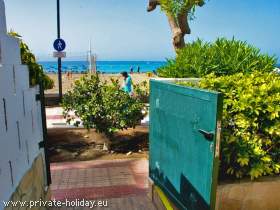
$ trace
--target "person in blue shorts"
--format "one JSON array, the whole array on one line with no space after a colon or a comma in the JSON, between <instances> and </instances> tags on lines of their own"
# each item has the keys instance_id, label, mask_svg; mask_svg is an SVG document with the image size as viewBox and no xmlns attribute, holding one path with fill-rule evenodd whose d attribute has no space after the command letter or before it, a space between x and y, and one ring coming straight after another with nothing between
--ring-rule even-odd
<instances>
[{"instance_id":1,"label":"person in blue shorts","mask_svg":"<svg viewBox=\"0 0 280 210\"><path fill-rule=\"evenodd\" d=\"M124 80L123 87L122 87L124 91L130 95L134 94L133 93L132 86L132 80L130 75L125 71L123 72L121 72L122 77L123 75Z\"/></svg>"}]
</instances>

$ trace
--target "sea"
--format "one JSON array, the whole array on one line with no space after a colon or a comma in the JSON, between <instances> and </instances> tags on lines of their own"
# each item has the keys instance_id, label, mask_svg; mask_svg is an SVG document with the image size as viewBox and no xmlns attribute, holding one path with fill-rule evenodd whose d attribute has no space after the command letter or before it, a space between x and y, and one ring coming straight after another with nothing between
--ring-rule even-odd
<instances>
[{"instance_id":1,"label":"sea","mask_svg":"<svg viewBox=\"0 0 280 210\"><path fill-rule=\"evenodd\" d=\"M141 73L150 72L156 71L158 68L163 66L167 63L164 61L97 61L97 70L101 73L116 74L125 71L130 72L131 68L135 72L137 72L138 68L138 66ZM89 68L89 63L86 61L63 61L62 64L62 72L67 72L71 71L73 73L86 73ZM41 61L39 62L43 67L44 71L47 73L57 73L57 62L55 61Z\"/></svg>"},{"instance_id":2,"label":"sea","mask_svg":"<svg viewBox=\"0 0 280 210\"><path fill-rule=\"evenodd\" d=\"M166 61L97 61L97 70L101 73L116 74L121 72L124 71L130 72L131 68L132 68L134 72L137 72L138 67L140 68L140 72L144 73L149 72L157 71L157 69L165 65L166 65ZM66 72L70 71L73 73L86 73L89 68L89 63L86 61L63 61L62 64L62 72ZM57 73L57 62L55 61L41 61L39 62L43 67L44 71L47 73ZM280 68L280 64L275 65L279 68Z\"/></svg>"}]
</instances>

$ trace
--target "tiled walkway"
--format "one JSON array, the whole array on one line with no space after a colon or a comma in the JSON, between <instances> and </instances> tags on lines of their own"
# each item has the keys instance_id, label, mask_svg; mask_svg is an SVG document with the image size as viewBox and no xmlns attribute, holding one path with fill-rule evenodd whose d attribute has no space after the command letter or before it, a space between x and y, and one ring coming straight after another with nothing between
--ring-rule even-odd
<instances>
[{"instance_id":1,"label":"tiled walkway","mask_svg":"<svg viewBox=\"0 0 280 210\"><path fill-rule=\"evenodd\" d=\"M70 125L66 123L66 121L63 116L63 109L60 107L48 107L50 108L46 108L46 114L47 124L47 128L75 128L74 123L75 122L77 121L81 121L79 118L75 117L75 116L74 112L70 112L69 114L75 118L75 119L73 123L72 121ZM146 127L149 123L149 116L146 116L141 122L142 125L146 125ZM79 126L82 127L82 124Z\"/></svg>"},{"instance_id":2,"label":"tiled walkway","mask_svg":"<svg viewBox=\"0 0 280 210\"><path fill-rule=\"evenodd\" d=\"M67 199L72 201L85 199L86 200L93 200L105 202L106 206L92 208L95 209L130 210L151 210L155 209L154 208L151 201L147 198L148 186L148 163L146 159L136 160L131 159L129 160L104 160L80 162L64 163L51 164L52 178L53 185L51 185L52 195L52 199L59 200L63 200ZM90 209L88 208L77 207L73 208L68 207L60 208L61 209Z\"/></svg>"}]
</instances>

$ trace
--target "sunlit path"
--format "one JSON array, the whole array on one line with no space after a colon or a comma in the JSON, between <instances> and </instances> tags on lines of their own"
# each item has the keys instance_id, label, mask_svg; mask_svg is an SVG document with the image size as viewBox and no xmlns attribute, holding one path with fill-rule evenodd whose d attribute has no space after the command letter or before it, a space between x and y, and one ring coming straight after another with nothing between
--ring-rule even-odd
<instances>
[{"instance_id":1,"label":"sunlit path","mask_svg":"<svg viewBox=\"0 0 280 210\"><path fill-rule=\"evenodd\" d=\"M82 199L94 201L102 201L106 205L101 208L116 209L154 209L153 205L147 196L148 190L148 162L144 159L130 159L128 160L104 160L80 162L62 163L56 163L51 165L52 176L53 184L51 185L52 199L64 201L67 199L73 201L77 199L82 200ZM87 209L85 208L76 208L73 209Z\"/></svg>"}]
</instances>

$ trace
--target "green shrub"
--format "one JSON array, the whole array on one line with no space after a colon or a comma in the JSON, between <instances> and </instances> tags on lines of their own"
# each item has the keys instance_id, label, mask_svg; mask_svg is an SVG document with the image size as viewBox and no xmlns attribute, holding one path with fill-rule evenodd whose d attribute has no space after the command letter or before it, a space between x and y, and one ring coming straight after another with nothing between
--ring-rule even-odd
<instances>
[{"instance_id":1,"label":"green shrub","mask_svg":"<svg viewBox=\"0 0 280 210\"><path fill-rule=\"evenodd\" d=\"M147 81L144 81L138 84L133 84L133 87L134 97L138 98L141 102L146 103L150 102L149 101L149 85Z\"/></svg>"},{"instance_id":2,"label":"green shrub","mask_svg":"<svg viewBox=\"0 0 280 210\"><path fill-rule=\"evenodd\" d=\"M42 79L44 86L45 89L52 89L54 86L54 82L49 76L44 73L43 68L43 67L36 62L36 60L35 56L30 50L28 46L21 40L20 45L21 54L21 58L22 64L27 65L29 70L30 85L33 86L39 84L40 80L41 79ZM21 37L21 36L14 32L12 32L8 33L12 36L19 38Z\"/></svg>"},{"instance_id":3,"label":"green shrub","mask_svg":"<svg viewBox=\"0 0 280 210\"><path fill-rule=\"evenodd\" d=\"M167 61L167 65L159 69L158 72L161 77L183 78L192 77L201 77L208 74L213 73L218 76L226 75L230 75L241 72L246 73L250 73L259 70L263 72L272 72L276 64L276 58L267 55L261 54L259 49L247 44L246 42L238 41L234 39L228 40L221 38L213 43L209 43L198 40L186 45L186 47L178 51L176 59L171 59Z\"/></svg>"},{"instance_id":4,"label":"green shrub","mask_svg":"<svg viewBox=\"0 0 280 210\"><path fill-rule=\"evenodd\" d=\"M241 73L229 76L215 77L214 73L202 79L199 83L200 88L218 91L224 93L223 118L222 146L221 153L222 158L221 167L221 176L234 176L238 178L245 176L249 176L253 179L265 175L274 174L278 174L280 169L280 76L273 73L266 73L256 72L249 75L245 75Z\"/></svg>"},{"instance_id":5,"label":"green shrub","mask_svg":"<svg viewBox=\"0 0 280 210\"><path fill-rule=\"evenodd\" d=\"M84 76L79 80L76 81L73 89L65 94L62 104L64 111L64 115L68 122L71 122L72 118L68 113L73 110L78 117L82 120L84 127L88 129L95 128L97 132L102 132L109 136L111 136L115 131L134 127L142 120L144 116L142 112L144 105L138 98L131 97L121 89L117 80L112 80L111 83L101 82L98 75Z\"/></svg>"}]
</instances>

